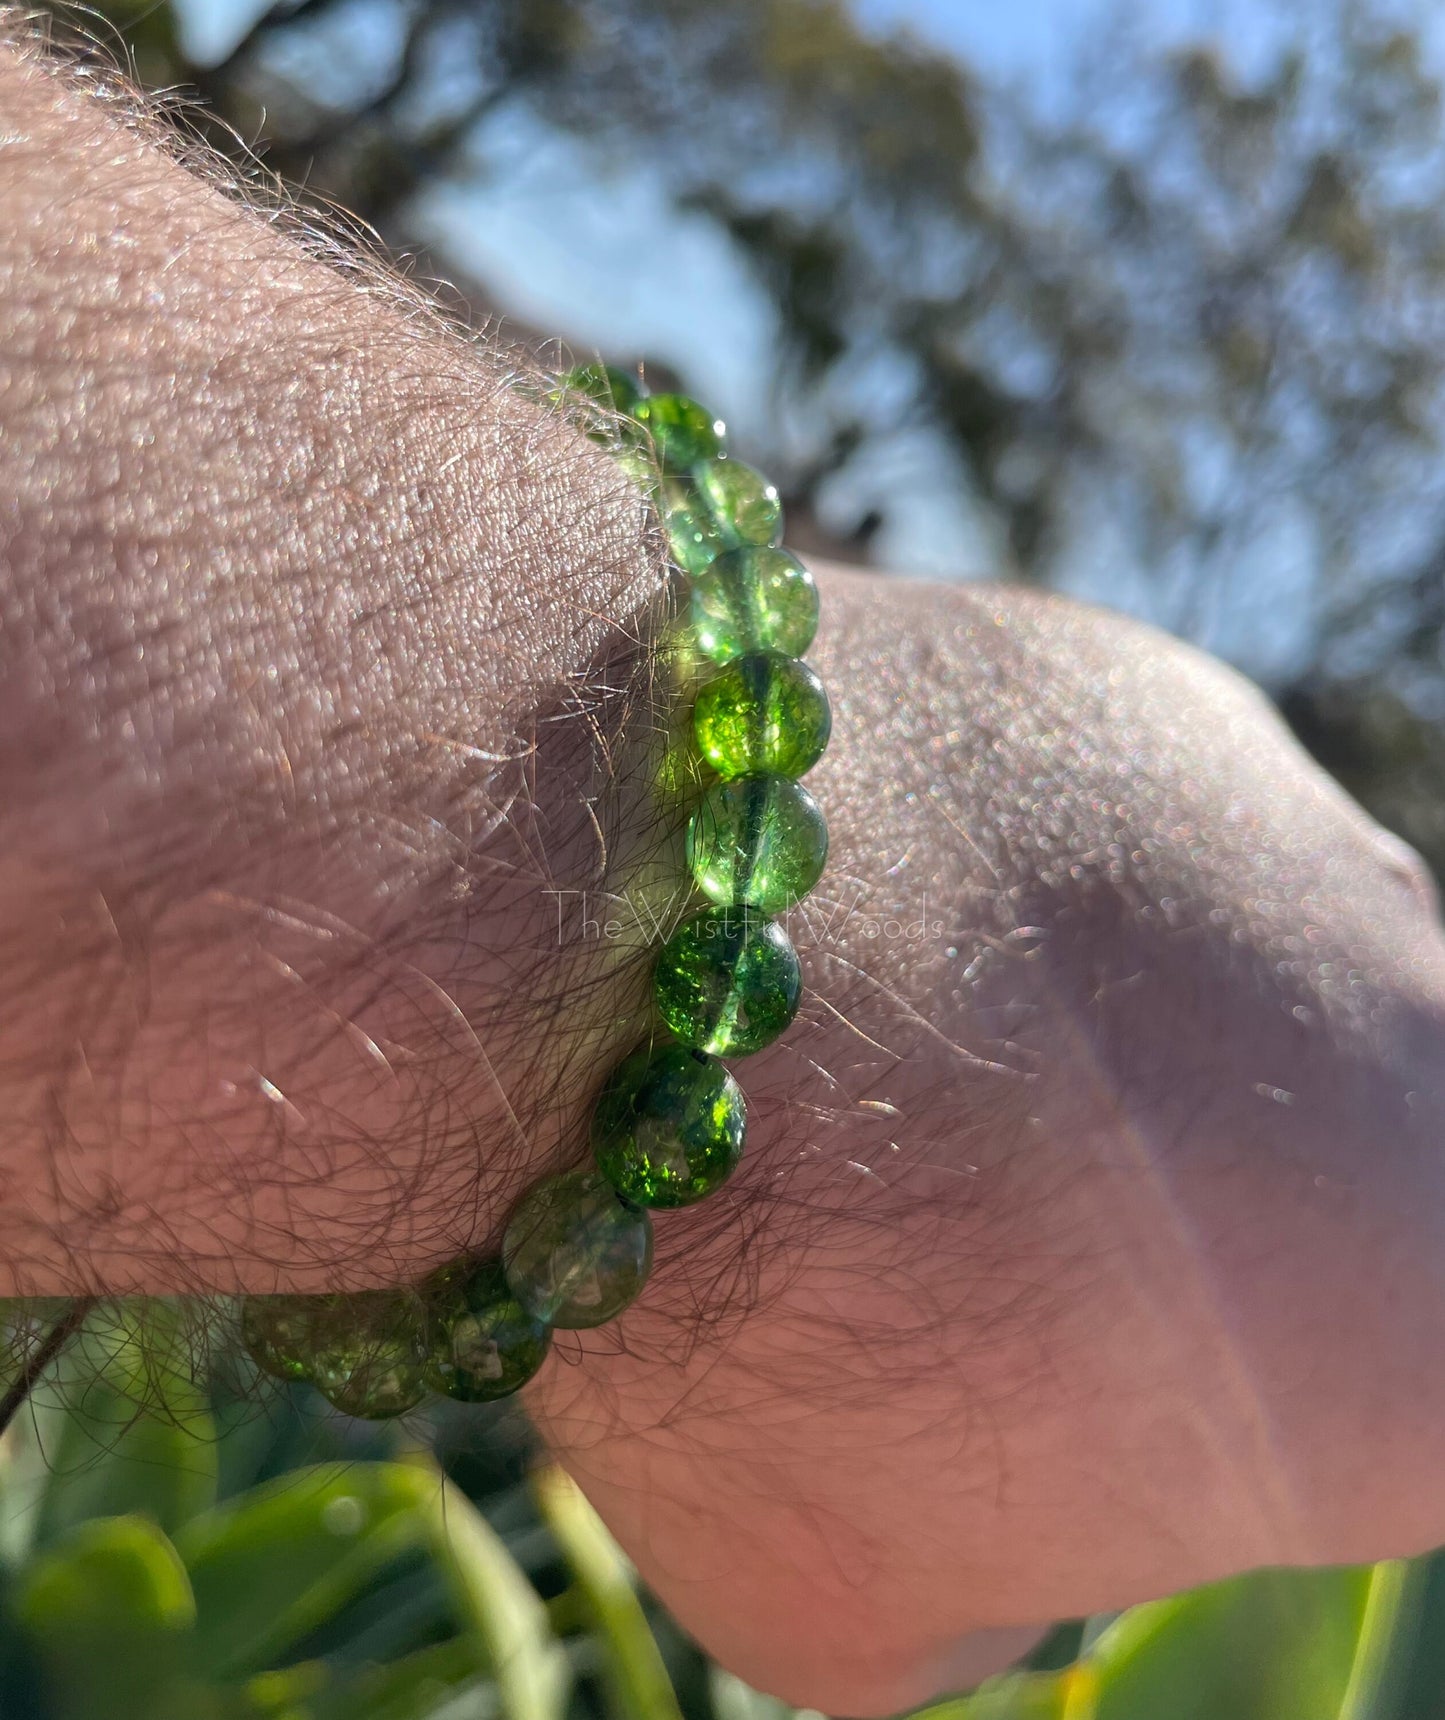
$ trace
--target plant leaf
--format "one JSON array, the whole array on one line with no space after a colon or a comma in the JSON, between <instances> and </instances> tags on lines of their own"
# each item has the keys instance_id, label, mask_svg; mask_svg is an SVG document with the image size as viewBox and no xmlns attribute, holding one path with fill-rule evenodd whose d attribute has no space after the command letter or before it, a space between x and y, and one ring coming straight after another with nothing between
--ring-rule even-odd
<instances>
[{"instance_id":1,"label":"plant leaf","mask_svg":"<svg viewBox=\"0 0 1445 1720\"><path fill-rule=\"evenodd\" d=\"M465 1496L428 1460L394 1466L409 1475L425 1528L426 1544L449 1581L460 1620L476 1641L496 1683L506 1720L561 1720L570 1684L570 1666L564 1649L552 1634L546 1607L496 1532Z\"/></svg>"},{"instance_id":2,"label":"plant leaf","mask_svg":"<svg viewBox=\"0 0 1445 1720\"><path fill-rule=\"evenodd\" d=\"M26 1458L39 1501L34 1540L43 1547L79 1524L103 1516L145 1513L170 1534L214 1501L218 1463L215 1429L176 1315L166 1304L151 1302L96 1315L60 1360L52 1379L37 1389Z\"/></svg>"},{"instance_id":3,"label":"plant leaf","mask_svg":"<svg viewBox=\"0 0 1445 1720\"><path fill-rule=\"evenodd\" d=\"M551 1635L545 1606L499 1538L466 1498L429 1463L326 1464L290 1472L193 1520L177 1539L195 1591L198 1613L195 1669L212 1677L255 1678L360 1594L397 1554L420 1545L432 1558L445 1579L473 1668L495 1680L502 1711L511 1720L560 1720L569 1678L565 1653Z\"/></svg>"},{"instance_id":4,"label":"plant leaf","mask_svg":"<svg viewBox=\"0 0 1445 1720\"><path fill-rule=\"evenodd\" d=\"M390 1663L363 1666L328 1687L316 1697L306 1713L309 1720L426 1720L482 1675L474 1645L469 1637L457 1637L429 1646ZM479 1691L476 1711L479 1717L484 1710Z\"/></svg>"},{"instance_id":5,"label":"plant leaf","mask_svg":"<svg viewBox=\"0 0 1445 1720\"><path fill-rule=\"evenodd\" d=\"M682 1720L679 1705L654 1635L634 1588L631 1569L595 1511L575 1483L560 1467L553 1465L537 1472L532 1486L541 1514L559 1543L604 1651L606 1680L616 1720Z\"/></svg>"},{"instance_id":6,"label":"plant leaf","mask_svg":"<svg viewBox=\"0 0 1445 1720\"><path fill-rule=\"evenodd\" d=\"M202 1696L182 1683L185 1645L197 1614L184 1566L171 1542L149 1518L132 1514L79 1525L34 1561L17 1590L13 1612L45 1672L50 1705L63 1720L160 1720L164 1715L200 1720Z\"/></svg>"},{"instance_id":7,"label":"plant leaf","mask_svg":"<svg viewBox=\"0 0 1445 1720\"><path fill-rule=\"evenodd\" d=\"M241 1679L265 1672L302 1638L328 1620L365 1589L377 1572L424 1535L409 1471L396 1464L330 1463L291 1471L218 1506L191 1521L176 1538L196 1595L198 1622L195 1638L197 1669L217 1678Z\"/></svg>"},{"instance_id":8,"label":"plant leaf","mask_svg":"<svg viewBox=\"0 0 1445 1720\"><path fill-rule=\"evenodd\" d=\"M1057 1672L1023 1672L1006 1674L988 1681L970 1696L951 1699L919 1711L914 1720L1087 1720L1093 1709L1088 1705L1091 1676L1085 1668L1073 1667Z\"/></svg>"},{"instance_id":9,"label":"plant leaf","mask_svg":"<svg viewBox=\"0 0 1445 1720\"><path fill-rule=\"evenodd\" d=\"M1219 1720L1357 1720L1368 1711L1369 1690L1380 1673L1380 1647L1393 1630L1403 1588L1403 1566L1392 1565L1310 1570L1265 1570L1128 1611L1102 1634L1081 1665L1093 1668L1099 1682L1095 1704L1085 1712L1089 1720Z\"/></svg>"}]
</instances>

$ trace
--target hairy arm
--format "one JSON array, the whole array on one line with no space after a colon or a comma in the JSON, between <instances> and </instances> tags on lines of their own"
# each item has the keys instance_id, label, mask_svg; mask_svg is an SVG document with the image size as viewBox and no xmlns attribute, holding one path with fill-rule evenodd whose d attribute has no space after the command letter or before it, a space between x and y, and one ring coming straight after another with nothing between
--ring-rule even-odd
<instances>
[{"instance_id":1,"label":"hairy arm","mask_svg":"<svg viewBox=\"0 0 1445 1720\"><path fill-rule=\"evenodd\" d=\"M503 354L462 340L397 283L195 177L121 95L107 106L46 60L0 48L0 459L4 488L0 630L0 1038L0 1161L9 1195L0 1222L2 1287L310 1288L397 1278L486 1234L531 1163L558 1149L594 1076L575 999L560 1033L549 1032L570 978L559 966L555 889L593 883L603 856L607 743L621 724L637 625L660 589L638 499L603 455L514 388Z\"/></svg>"},{"instance_id":2,"label":"hairy arm","mask_svg":"<svg viewBox=\"0 0 1445 1720\"><path fill-rule=\"evenodd\" d=\"M661 1225L654 1283L617 1328L575 1338L530 1391L537 1419L682 1621L754 1682L840 1712L887 1711L977 1671L965 1636L1136 1600L1256 1562L1372 1557L1445 1536L1445 1500L1430 1437L1441 1418L1445 949L1420 872L1296 751L1256 694L1198 656L1119 619L1026 595L825 573L818 666L837 695L836 743L815 776L835 845L816 904L793 922L810 986L796 1029L748 1066L749 1157L728 1195ZM607 460L396 285L219 190L134 120L26 48L0 49L0 1285L10 1291L326 1288L400 1280L494 1237L509 1201L537 1168L578 1156L588 1096L639 1027L642 934L590 941L558 891L614 889L680 872L677 830L646 795L647 631L663 582L638 502Z\"/></svg>"}]
</instances>

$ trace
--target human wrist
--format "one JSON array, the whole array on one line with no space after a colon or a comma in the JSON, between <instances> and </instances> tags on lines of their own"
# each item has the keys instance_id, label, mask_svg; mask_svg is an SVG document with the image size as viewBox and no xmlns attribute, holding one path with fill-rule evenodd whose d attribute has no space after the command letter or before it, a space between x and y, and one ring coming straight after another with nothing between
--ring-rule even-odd
<instances>
[{"instance_id":1,"label":"human wrist","mask_svg":"<svg viewBox=\"0 0 1445 1720\"><path fill-rule=\"evenodd\" d=\"M620 860L608 840L631 773L618 759L650 725L644 641L663 578L635 487L494 353L465 342L382 277L345 277L172 161L46 65L1 51L0 76L16 135L1 158L0 316L5 322L6 617L0 944L7 956L6 1156L21 1172L0 1240L15 1290L322 1287L383 1282L431 1266L493 1229L525 1170L555 1154L596 1075L577 1043L616 1017L609 963L580 975L558 948L558 889L591 886ZM62 233L42 218L62 195L70 215ZM117 1211L96 1178L126 1190Z\"/></svg>"}]
</instances>

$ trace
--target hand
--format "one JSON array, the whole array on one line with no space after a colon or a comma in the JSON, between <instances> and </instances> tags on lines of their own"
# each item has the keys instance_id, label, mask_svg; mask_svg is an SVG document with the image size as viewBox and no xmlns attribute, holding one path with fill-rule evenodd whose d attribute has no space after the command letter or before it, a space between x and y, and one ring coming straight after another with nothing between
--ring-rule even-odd
<instances>
[{"instance_id":1,"label":"hand","mask_svg":"<svg viewBox=\"0 0 1445 1720\"><path fill-rule=\"evenodd\" d=\"M1424 869L1303 756L1259 695L1218 664L1121 618L1020 591L941 587L833 571L826 578L818 668L835 692L835 741L810 782L830 816L834 850L815 910L792 917L810 985L800 1020L778 1045L741 1066L753 1123L735 1195L658 1224L660 1259L648 1294L610 1336L587 1335L581 1366L550 1368L533 1392L538 1420L660 1594L715 1654L763 1687L834 1712L888 1712L967 1682L1028 1644L1006 1628L1113 1608L1258 1564L1344 1562L1418 1551L1445 1536L1445 1499L1433 1450L1442 1415L1445 953Z\"/></svg>"}]
</instances>

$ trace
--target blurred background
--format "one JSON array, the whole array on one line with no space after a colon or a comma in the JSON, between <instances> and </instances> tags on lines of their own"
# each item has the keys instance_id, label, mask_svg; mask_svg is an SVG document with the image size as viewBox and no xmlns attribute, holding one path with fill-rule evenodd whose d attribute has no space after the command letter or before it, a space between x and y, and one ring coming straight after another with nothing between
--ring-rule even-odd
<instances>
[{"instance_id":1,"label":"blurred background","mask_svg":"<svg viewBox=\"0 0 1445 1720\"><path fill-rule=\"evenodd\" d=\"M1221 654L1266 685L1304 740L1370 807L1445 870L1445 677L1445 471L1438 454L1445 414L1445 14L1426 0L383 0L146 0L111 9L148 83L187 87L303 194L342 205L455 286L465 313L671 375L728 419L741 452L781 481L799 542L897 571L1023 579L1128 609Z\"/></svg>"},{"instance_id":2,"label":"blurred background","mask_svg":"<svg viewBox=\"0 0 1445 1720\"><path fill-rule=\"evenodd\" d=\"M302 0L112 0L105 16L146 84L200 95L193 123L240 163L255 154L306 200L355 213L472 320L678 383L727 417L737 451L779 480L795 545L896 572L1027 581L1131 611L1224 656L1265 686L1310 751L1445 876L1445 11L1416 0ZM707 1664L632 1584L601 1529L556 1477L528 1485L526 1432L515 1416L471 1416L401 1433L363 1431L296 1395L258 1419L217 1388L139 1420L125 1332L106 1337L87 1431L55 1406L11 1439L0 1475L7 1626L0 1658L0 1716L409 1720L607 1716L614 1720L775 1720L785 1712ZM1445 1566L1427 1561L1358 1572L1254 1577L1156 1608L1062 1626L1029 1672L935 1712L960 1720L1417 1720L1445 1717ZM438 1536L404 1480L439 1462L456 1483L452 1539ZM159 1629L187 1647L138 1652Z\"/></svg>"}]
</instances>

